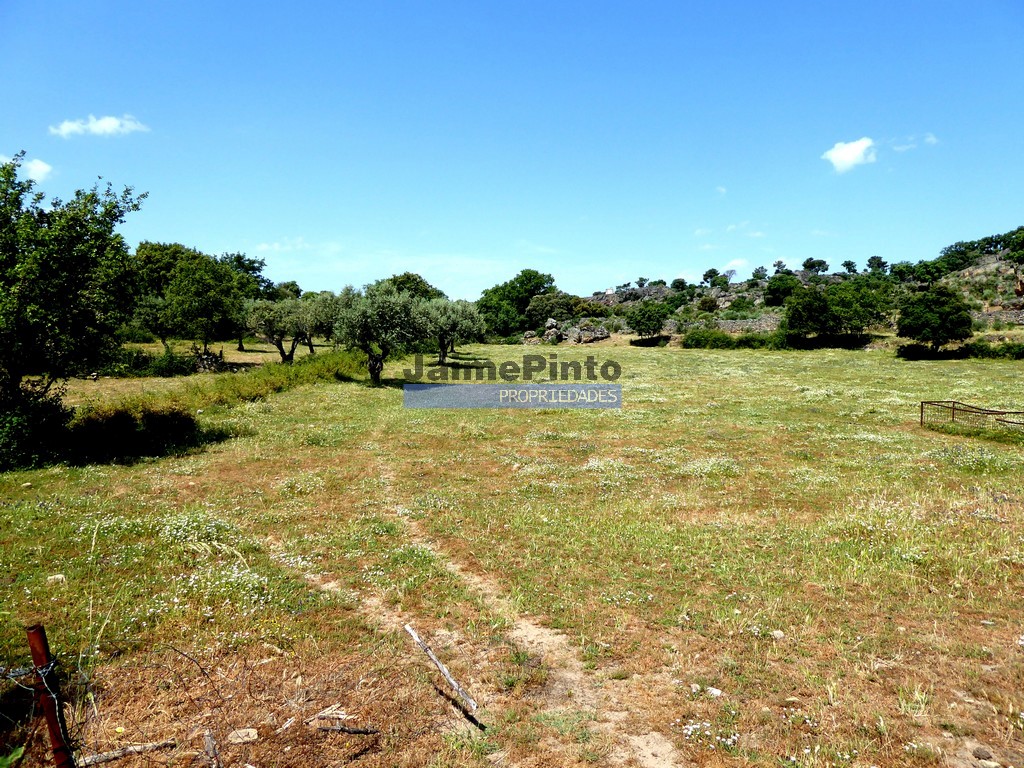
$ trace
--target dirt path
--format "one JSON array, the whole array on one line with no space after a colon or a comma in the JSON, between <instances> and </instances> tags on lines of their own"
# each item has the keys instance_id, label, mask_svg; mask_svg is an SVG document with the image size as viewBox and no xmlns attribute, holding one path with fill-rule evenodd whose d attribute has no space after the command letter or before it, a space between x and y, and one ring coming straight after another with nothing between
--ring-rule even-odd
<instances>
[{"instance_id":1,"label":"dirt path","mask_svg":"<svg viewBox=\"0 0 1024 768\"><path fill-rule=\"evenodd\" d=\"M540 660L547 673L542 689L531 693L530 699L535 715L555 717L570 711L589 719L591 729L605 745L603 764L646 768L669 768L688 764L669 739L651 726L650 720L643 715L643 702L671 695L677 683L666 671L615 680L585 668L578 651L564 634L519 613L498 586L484 575L470 571L447 552L415 521L397 511L400 507L394 493L394 474L385 461L378 460L376 470L383 484L382 492L394 511L394 519L402 524L410 541L429 550L442 565L477 595L487 610L505 619L511 625L506 637L517 647ZM425 640L440 653L457 648L458 655L472 658L475 665L489 664L490 654L480 641L448 632L436 632ZM406 623L418 626L417 617L391 609L375 597L363 597L363 613L372 621L387 630L401 631ZM493 715L509 704L506 694L482 683L485 670L479 666L473 679L465 683L483 707ZM576 759L567 753L568 745L545 740L542 745L547 757L568 765ZM503 752L490 758L495 765L526 766L531 762L515 763ZM323 589L338 589L333 581L319 584ZM564 752L564 759L557 759L559 751Z\"/></svg>"}]
</instances>

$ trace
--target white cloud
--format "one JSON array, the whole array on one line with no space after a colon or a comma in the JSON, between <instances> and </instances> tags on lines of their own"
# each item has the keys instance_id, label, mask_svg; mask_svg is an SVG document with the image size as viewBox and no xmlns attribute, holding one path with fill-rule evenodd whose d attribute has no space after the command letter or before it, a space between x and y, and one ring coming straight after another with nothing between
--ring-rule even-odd
<instances>
[{"instance_id":1,"label":"white cloud","mask_svg":"<svg viewBox=\"0 0 1024 768\"><path fill-rule=\"evenodd\" d=\"M695 237L704 237L708 236L712 234L712 230L708 228L697 228L693 233Z\"/></svg>"},{"instance_id":2,"label":"white cloud","mask_svg":"<svg viewBox=\"0 0 1024 768\"><path fill-rule=\"evenodd\" d=\"M738 270L742 268L747 266L749 262L743 258L738 258L730 261L724 265L723 269L727 270L732 269Z\"/></svg>"},{"instance_id":3,"label":"white cloud","mask_svg":"<svg viewBox=\"0 0 1024 768\"><path fill-rule=\"evenodd\" d=\"M931 145L937 145L939 142L938 138L933 134L929 132L925 134L924 140L926 144Z\"/></svg>"},{"instance_id":4,"label":"white cloud","mask_svg":"<svg viewBox=\"0 0 1024 768\"><path fill-rule=\"evenodd\" d=\"M35 158L21 163L21 167L29 179L36 182L42 182L49 176L53 169L51 165L40 159ZM0 163L5 163L10 162L11 158L0 155Z\"/></svg>"},{"instance_id":5,"label":"white cloud","mask_svg":"<svg viewBox=\"0 0 1024 768\"><path fill-rule=\"evenodd\" d=\"M913 143L905 143L907 144L894 145L893 147L894 151L899 152L905 152L911 150L916 149L917 145Z\"/></svg>"},{"instance_id":6,"label":"white cloud","mask_svg":"<svg viewBox=\"0 0 1024 768\"><path fill-rule=\"evenodd\" d=\"M823 154L820 158L830 161L837 173L845 173L858 165L875 162L876 158L875 143L870 137L864 137L852 142L837 142L834 147Z\"/></svg>"},{"instance_id":7,"label":"white cloud","mask_svg":"<svg viewBox=\"0 0 1024 768\"><path fill-rule=\"evenodd\" d=\"M754 231L747 233L747 236L751 238L762 238L767 237L765 233L761 231Z\"/></svg>"},{"instance_id":8,"label":"white cloud","mask_svg":"<svg viewBox=\"0 0 1024 768\"><path fill-rule=\"evenodd\" d=\"M716 192L721 196L725 196L727 193L727 188L723 186L717 186L716 188Z\"/></svg>"},{"instance_id":9,"label":"white cloud","mask_svg":"<svg viewBox=\"0 0 1024 768\"><path fill-rule=\"evenodd\" d=\"M90 114L87 119L65 120L58 126L49 126L49 133L66 139L73 135L85 134L107 136L149 131L149 128L130 115L126 114L121 117L105 116L98 118Z\"/></svg>"},{"instance_id":10,"label":"white cloud","mask_svg":"<svg viewBox=\"0 0 1024 768\"><path fill-rule=\"evenodd\" d=\"M53 169L51 165L40 159L33 159L23 163L29 178L37 182L41 182L47 178Z\"/></svg>"}]
</instances>

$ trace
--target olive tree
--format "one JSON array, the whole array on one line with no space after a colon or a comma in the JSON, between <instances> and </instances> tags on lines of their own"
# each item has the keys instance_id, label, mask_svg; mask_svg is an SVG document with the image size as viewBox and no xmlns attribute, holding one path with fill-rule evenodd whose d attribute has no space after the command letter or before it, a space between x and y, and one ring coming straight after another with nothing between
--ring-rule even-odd
<instances>
[{"instance_id":1,"label":"olive tree","mask_svg":"<svg viewBox=\"0 0 1024 768\"><path fill-rule=\"evenodd\" d=\"M339 311L333 334L340 345L361 351L367 355L369 372L373 385L380 385L382 372L385 362L411 345L427 339L427 326L423 309L423 301L404 291L398 291L391 281L385 280L365 286L361 293L349 290L342 292Z\"/></svg>"},{"instance_id":2,"label":"olive tree","mask_svg":"<svg viewBox=\"0 0 1024 768\"><path fill-rule=\"evenodd\" d=\"M438 365L446 363L448 354L455 351L456 342L479 338L486 331L483 319L474 305L466 301L452 301L442 298L434 298L422 304L426 326L426 331L430 338L437 342L438 350Z\"/></svg>"},{"instance_id":3,"label":"olive tree","mask_svg":"<svg viewBox=\"0 0 1024 768\"><path fill-rule=\"evenodd\" d=\"M247 303L247 328L258 337L271 344L278 350L282 363L292 363L296 349L305 339L305 327L303 321L303 301L293 298L276 301L262 299L252 300Z\"/></svg>"}]
</instances>

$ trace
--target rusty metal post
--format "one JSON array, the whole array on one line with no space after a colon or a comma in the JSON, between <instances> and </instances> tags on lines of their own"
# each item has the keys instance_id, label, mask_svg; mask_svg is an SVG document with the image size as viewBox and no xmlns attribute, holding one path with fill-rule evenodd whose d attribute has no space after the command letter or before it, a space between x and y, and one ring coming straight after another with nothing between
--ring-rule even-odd
<instances>
[{"instance_id":1,"label":"rusty metal post","mask_svg":"<svg viewBox=\"0 0 1024 768\"><path fill-rule=\"evenodd\" d=\"M58 684L52 663L52 658L43 626L36 624L27 628L28 641L38 680L36 690L46 719L52 746L54 762L57 768L76 768L72 752L67 740L67 730L60 698Z\"/></svg>"}]
</instances>

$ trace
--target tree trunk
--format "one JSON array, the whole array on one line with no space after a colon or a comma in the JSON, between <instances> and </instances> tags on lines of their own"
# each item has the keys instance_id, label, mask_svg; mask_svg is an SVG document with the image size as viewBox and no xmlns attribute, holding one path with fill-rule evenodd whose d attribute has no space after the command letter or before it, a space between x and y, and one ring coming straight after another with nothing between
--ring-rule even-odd
<instances>
[{"instance_id":1,"label":"tree trunk","mask_svg":"<svg viewBox=\"0 0 1024 768\"><path fill-rule=\"evenodd\" d=\"M275 338L270 340L278 351L281 358L281 363L286 363L290 362L288 354L285 350L283 344L283 338Z\"/></svg>"},{"instance_id":2,"label":"tree trunk","mask_svg":"<svg viewBox=\"0 0 1024 768\"><path fill-rule=\"evenodd\" d=\"M312 338L309 334L304 335L304 340L310 355L315 355L315 350Z\"/></svg>"},{"instance_id":3,"label":"tree trunk","mask_svg":"<svg viewBox=\"0 0 1024 768\"><path fill-rule=\"evenodd\" d=\"M372 384L378 387L381 383L381 375L384 365L384 355L377 353L368 353L368 368L370 375Z\"/></svg>"},{"instance_id":4,"label":"tree trunk","mask_svg":"<svg viewBox=\"0 0 1024 768\"><path fill-rule=\"evenodd\" d=\"M448 341L444 336L437 338L439 351L438 354L438 365L443 365L446 363L448 351Z\"/></svg>"},{"instance_id":5,"label":"tree trunk","mask_svg":"<svg viewBox=\"0 0 1024 768\"><path fill-rule=\"evenodd\" d=\"M238 343L236 349L237 351L242 352L246 351L244 345L244 338L240 335L238 339Z\"/></svg>"}]
</instances>

